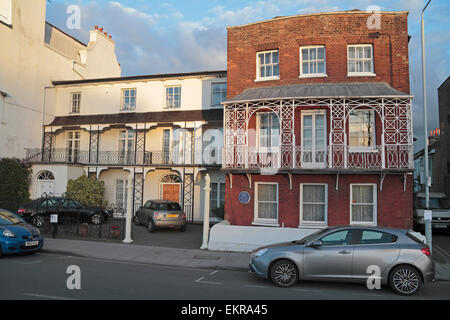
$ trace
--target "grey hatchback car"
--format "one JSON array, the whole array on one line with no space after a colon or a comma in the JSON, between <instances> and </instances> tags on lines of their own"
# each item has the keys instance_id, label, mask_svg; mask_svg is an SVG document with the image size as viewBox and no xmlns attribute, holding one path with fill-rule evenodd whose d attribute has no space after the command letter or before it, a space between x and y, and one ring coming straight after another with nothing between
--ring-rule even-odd
<instances>
[{"instance_id":1,"label":"grey hatchback car","mask_svg":"<svg viewBox=\"0 0 450 320\"><path fill-rule=\"evenodd\" d=\"M186 230L186 217L179 204L176 202L164 200L150 200L134 214L134 223L137 225L143 225L148 227L149 232L154 232L158 228L176 228L183 232Z\"/></svg>"},{"instance_id":2,"label":"grey hatchback car","mask_svg":"<svg viewBox=\"0 0 450 320\"><path fill-rule=\"evenodd\" d=\"M373 266L378 267L381 285L389 285L395 293L402 295L413 295L419 291L423 283L434 281L434 264L431 259L429 248L416 237L412 231L406 230L372 227L350 226L324 228L300 240L258 248L251 253L250 258L249 272L271 280L278 286L287 287L294 285L300 280L366 282L373 273Z\"/></svg>"}]
</instances>

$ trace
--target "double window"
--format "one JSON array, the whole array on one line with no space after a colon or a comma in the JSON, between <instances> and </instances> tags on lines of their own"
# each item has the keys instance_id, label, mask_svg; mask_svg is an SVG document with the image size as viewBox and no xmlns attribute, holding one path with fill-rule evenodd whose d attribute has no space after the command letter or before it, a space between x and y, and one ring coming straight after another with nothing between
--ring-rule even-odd
<instances>
[{"instance_id":1,"label":"double window","mask_svg":"<svg viewBox=\"0 0 450 320\"><path fill-rule=\"evenodd\" d=\"M278 225L278 183L255 183L255 203L254 224L263 224Z\"/></svg>"},{"instance_id":2,"label":"double window","mask_svg":"<svg viewBox=\"0 0 450 320\"><path fill-rule=\"evenodd\" d=\"M136 88L132 88L130 89L122 89L122 96L121 111L134 111L136 108Z\"/></svg>"},{"instance_id":3,"label":"double window","mask_svg":"<svg viewBox=\"0 0 450 320\"><path fill-rule=\"evenodd\" d=\"M71 94L71 113L78 113L80 112L81 96L81 92L74 92L72 93Z\"/></svg>"},{"instance_id":4,"label":"double window","mask_svg":"<svg viewBox=\"0 0 450 320\"><path fill-rule=\"evenodd\" d=\"M181 106L181 86L169 86L165 88L165 108L170 109L176 108L180 108Z\"/></svg>"},{"instance_id":5,"label":"double window","mask_svg":"<svg viewBox=\"0 0 450 320\"><path fill-rule=\"evenodd\" d=\"M300 77L305 77L326 76L326 67L325 46L310 46L306 47L300 47Z\"/></svg>"},{"instance_id":6,"label":"double window","mask_svg":"<svg viewBox=\"0 0 450 320\"><path fill-rule=\"evenodd\" d=\"M279 79L279 50L273 50L271 51L257 52L257 77L256 75L257 80L274 80Z\"/></svg>"},{"instance_id":7,"label":"double window","mask_svg":"<svg viewBox=\"0 0 450 320\"><path fill-rule=\"evenodd\" d=\"M373 49L371 44L365 44L363 45L351 45L347 46L348 68L348 76L361 76L374 75L373 58Z\"/></svg>"},{"instance_id":8,"label":"double window","mask_svg":"<svg viewBox=\"0 0 450 320\"><path fill-rule=\"evenodd\" d=\"M377 225L377 203L376 184L350 184L350 201L351 199L350 208L350 220L351 224Z\"/></svg>"},{"instance_id":9,"label":"double window","mask_svg":"<svg viewBox=\"0 0 450 320\"><path fill-rule=\"evenodd\" d=\"M220 103L226 100L227 94L227 84L226 82L222 82L220 83L212 83L212 106L220 106Z\"/></svg>"}]
</instances>

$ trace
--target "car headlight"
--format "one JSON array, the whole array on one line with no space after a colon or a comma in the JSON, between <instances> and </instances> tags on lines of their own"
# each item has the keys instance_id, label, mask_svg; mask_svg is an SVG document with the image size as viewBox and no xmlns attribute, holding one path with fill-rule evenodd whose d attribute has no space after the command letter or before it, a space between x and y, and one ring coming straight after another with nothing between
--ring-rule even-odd
<instances>
[{"instance_id":1,"label":"car headlight","mask_svg":"<svg viewBox=\"0 0 450 320\"><path fill-rule=\"evenodd\" d=\"M255 259L256 258L262 256L268 249L266 248L259 250L253 255Z\"/></svg>"},{"instance_id":2,"label":"car headlight","mask_svg":"<svg viewBox=\"0 0 450 320\"><path fill-rule=\"evenodd\" d=\"M7 229L6 229L2 232L3 236L10 238L15 238L16 236L16 234Z\"/></svg>"}]
</instances>

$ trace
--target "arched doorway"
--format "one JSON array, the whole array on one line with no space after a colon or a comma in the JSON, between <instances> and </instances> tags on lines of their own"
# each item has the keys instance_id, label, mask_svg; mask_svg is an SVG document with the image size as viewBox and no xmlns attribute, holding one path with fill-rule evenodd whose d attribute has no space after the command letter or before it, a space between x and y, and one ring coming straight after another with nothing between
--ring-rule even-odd
<instances>
[{"instance_id":1,"label":"arched doorway","mask_svg":"<svg viewBox=\"0 0 450 320\"><path fill-rule=\"evenodd\" d=\"M44 195L49 195L54 193L55 189L55 179L53 173L49 171L42 171L37 175L36 182L36 198L42 197Z\"/></svg>"},{"instance_id":2,"label":"arched doorway","mask_svg":"<svg viewBox=\"0 0 450 320\"><path fill-rule=\"evenodd\" d=\"M173 174L170 174L163 176L160 181L160 198L163 200L176 201L174 202L180 203L181 197L181 184L182 180L181 179L178 175Z\"/></svg>"}]
</instances>

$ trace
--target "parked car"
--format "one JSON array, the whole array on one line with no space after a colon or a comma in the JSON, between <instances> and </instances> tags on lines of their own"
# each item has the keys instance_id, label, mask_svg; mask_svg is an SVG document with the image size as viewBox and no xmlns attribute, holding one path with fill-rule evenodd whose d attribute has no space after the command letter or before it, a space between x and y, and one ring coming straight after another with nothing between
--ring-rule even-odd
<instances>
[{"instance_id":1,"label":"parked car","mask_svg":"<svg viewBox=\"0 0 450 320\"><path fill-rule=\"evenodd\" d=\"M450 208L448 200L444 193L430 192L429 195L429 208L432 212L432 221L431 225L433 229L438 229L450 231ZM425 228L424 211L426 208L426 193L418 193L414 195L414 229L423 233Z\"/></svg>"},{"instance_id":2,"label":"parked car","mask_svg":"<svg viewBox=\"0 0 450 320\"><path fill-rule=\"evenodd\" d=\"M149 232L153 232L160 228L176 228L183 232L186 230L186 216L177 202L162 200L150 200L134 214L134 223L137 225L144 225L148 227Z\"/></svg>"},{"instance_id":3,"label":"parked car","mask_svg":"<svg viewBox=\"0 0 450 320\"><path fill-rule=\"evenodd\" d=\"M22 205L18 210L18 215L28 222L37 227L42 227L45 223L45 222L50 220L50 215L54 214L58 214L58 222L70 222L77 223L84 222L98 225L106 221L110 218L111 213L103 208L98 206L87 206L82 204L77 201L63 197L43 197Z\"/></svg>"},{"instance_id":4,"label":"parked car","mask_svg":"<svg viewBox=\"0 0 450 320\"><path fill-rule=\"evenodd\" d=\"M326 228L297 241L287 242L259 248L252 252L250 258L249 272L271 280L278 286L287 287L294 285L299 280L366 282L369 276L368 267L374 265L380 268L380 277L381 285L389 285L395 293L402 295L412 295L418 292L422 284L434 280L434 264L431 259L429 248L415 236L412 231L372 227L343 226Z\"/></svg>"},{"instance_id":5,"label":"parked car","mask_svg":"<svg viewBox=\"0 0 450 320\"><path fill-rule=\"evenodd\" d=\"M38 229L26 223L23 219L11 212L5 209L0 209L0 256L3 254L8 254L24 252L33 252L41 250L44 243L44 239L41 235Z\"/></svg>"}]
</instances>

